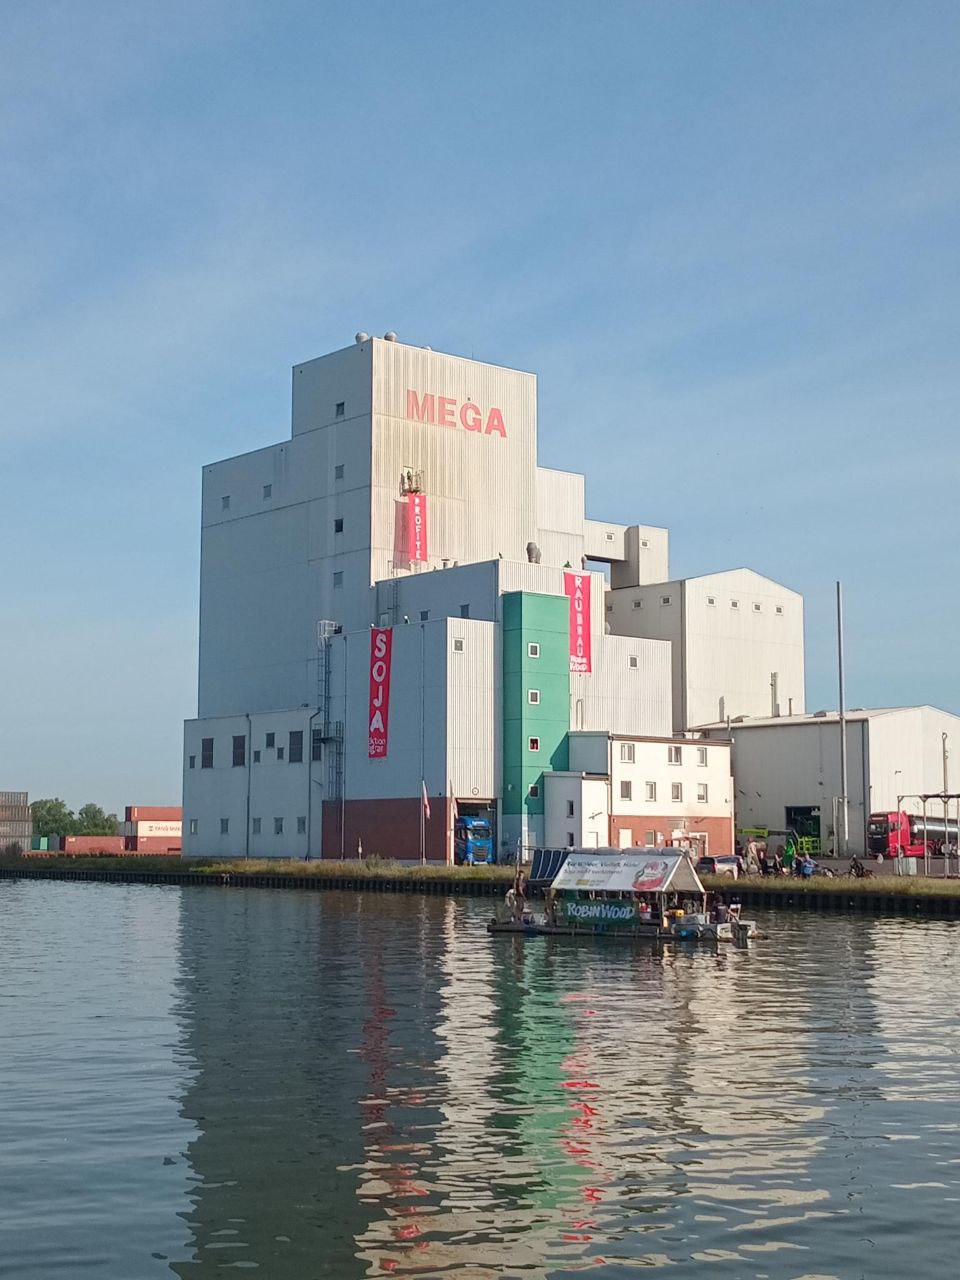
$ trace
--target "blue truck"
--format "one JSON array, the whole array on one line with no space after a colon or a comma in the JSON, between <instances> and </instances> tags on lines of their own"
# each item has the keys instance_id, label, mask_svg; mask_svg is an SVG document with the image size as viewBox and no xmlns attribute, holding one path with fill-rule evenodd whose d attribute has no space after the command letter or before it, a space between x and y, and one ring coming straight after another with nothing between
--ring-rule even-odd
<instances>
[{"instance_id":1,"label":"blue truck","mask_svg":"<svg viewBox=\"0 0 960 1280\"><path fill-rule=\"evenodd\" d=\"M490 819L474 816L458 816L455 822L454 831L454 858L456 865L494 864L496 860Z\"/></svg>"}]
</instances>

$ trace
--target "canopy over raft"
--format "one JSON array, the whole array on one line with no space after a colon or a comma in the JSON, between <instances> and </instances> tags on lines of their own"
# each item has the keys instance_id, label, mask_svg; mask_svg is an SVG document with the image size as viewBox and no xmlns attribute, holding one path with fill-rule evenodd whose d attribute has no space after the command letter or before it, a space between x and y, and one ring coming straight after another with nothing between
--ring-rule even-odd
<instances>
[{"instance_id":1,"label":"canopy over raft","mask_svg":"<svg viewBox=\"0 0 960 1280\"><path fill-rule=\"evenodd\" d=\"M628 851L610 848L587 851L571 851L553 880L552 887L557 892L577 892L588 891L628 895L674 893L704 896L705 890L690 860L685 853L671 848Z\"/></svg>"}]
</instances>

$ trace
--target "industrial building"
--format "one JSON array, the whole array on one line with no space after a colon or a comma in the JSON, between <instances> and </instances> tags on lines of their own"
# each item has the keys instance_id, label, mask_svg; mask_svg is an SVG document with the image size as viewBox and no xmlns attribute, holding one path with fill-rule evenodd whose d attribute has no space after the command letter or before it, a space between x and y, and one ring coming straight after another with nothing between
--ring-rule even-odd
<instances>
[{"instance_id":1,"label":"industrial building","mask_svg":"<svg viewBox=\"0 0 960 1280\"><path fill-rule=\"evenodd\" d=\"M304 856L419 855L442 861L451 857L453 814L490 816L501 852L553 842L640 843L679 832L719 853L730 849L732 812L728 754L715 742L708 769L726 770L726 782L694 774L674 793L669 752L696 722L803 703L803 603L796 594L745 569L682 582L670 579L668 530L587 519L584 476L537 466L536 376L360 333L352 346L294 367L291 439L203 468L198 716L185 724L183 849L186 855Z\"/></svg>"},{"instance_id":2,"label":"industrial building","mask_svg":"<svg viewBox=\"0 0 960 1280\"><path fill-rule=\"evenodd\" d=\"M732 762L736 785L736 820L738 829L791 830L814 841L823 852L839 851L842 795L839 714L835 711L819 711L808 715L747 720L729 725L725 722L703 728L704 740L732 737ZM921 813L920 796L960 789L960 717L930 706L859 710L846 712L847 800L848 852L862 854L866 851L866 824L871 813L893 813L900 807L908 813ZM931 813L943 817L943 809L932 801ZM956 811L956 802L950 802L950 821Z\"/></svg>"}]
</instances>

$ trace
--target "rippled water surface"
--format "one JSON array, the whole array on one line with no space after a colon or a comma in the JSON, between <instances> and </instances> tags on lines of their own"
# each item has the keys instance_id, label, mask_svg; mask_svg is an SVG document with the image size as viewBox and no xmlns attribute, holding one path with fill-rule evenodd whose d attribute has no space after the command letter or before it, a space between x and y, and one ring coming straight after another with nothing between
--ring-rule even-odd
<instances>
[{"instance_id":1,"label":"rippled water surface","mask_svg":"<svg viewBox=\"0 0 960 1280\"><path fill-rule=\"evenodd\" d=\"M0 1272L4 1277L201 1278L244 1269L274 1280L367 1276L487 1278L672 1276L765 1277L951 1277L956 1275L960 1186L958 931L952 924L769 916L771 940L747 950L645 950L626 944L488 937L485 903L244 890L0 882Z\"/></svg>"}]
</instances>

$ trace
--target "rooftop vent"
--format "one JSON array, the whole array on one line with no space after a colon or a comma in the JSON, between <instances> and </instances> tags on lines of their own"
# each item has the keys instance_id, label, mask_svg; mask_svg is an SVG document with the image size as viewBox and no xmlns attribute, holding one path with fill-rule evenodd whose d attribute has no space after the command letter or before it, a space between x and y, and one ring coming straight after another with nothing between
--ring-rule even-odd
<instances>
[{"instance_id":1,"label":"rooftop vent","mask_svg":"<svg viewBox=\"0 0 960 1280\"><path fill-rule=\"evenodd\" d=\"M398 337L395 331L389 331L384 334L384 341L394 342L394 343L398 341Z\"/></svg>"},{"instance_id":2,"label":"rooftop vent","mask_svg":"<svg viewBox=\"0 0 960 1280\"><path fill-rule=\"evenodd\" d=\"M363 331L358 331L355 335L355 342L358 346L369 340L369 334Z\"/></svg>"},{"instance_id":3,"label":"rooftop vent","mask_svg":"<svg viewBox=\"0 0 960 1280\"><path fill-rule=\"evenodd\" d=\"M813 713L814 718L822 718L826 717L829 713L825 710L819 710Z\"/></svg>"}]
</instances>

